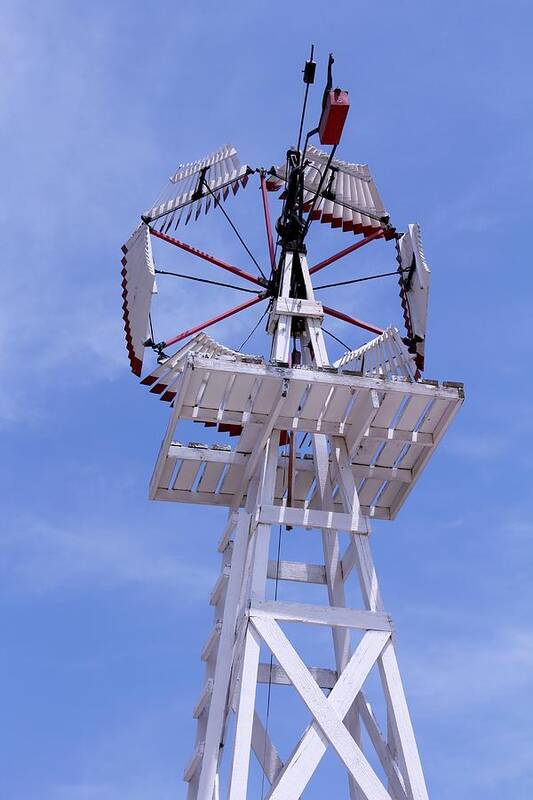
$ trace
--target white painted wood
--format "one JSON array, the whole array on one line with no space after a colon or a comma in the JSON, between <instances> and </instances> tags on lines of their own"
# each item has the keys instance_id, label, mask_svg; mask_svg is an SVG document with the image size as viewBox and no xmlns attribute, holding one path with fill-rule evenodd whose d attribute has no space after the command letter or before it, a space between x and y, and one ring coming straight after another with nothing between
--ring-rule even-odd
<instances>
[{"instance_id":1,"label":"white painted wood","mask_svg":"<svg viewBox=\"0 0 533 800\"><path fill-rule=\"evenodd\" d=\"M279 315L300 316L306 316L319 319L322 319L324 315L321 303L309 300L284 297L279 297L274 304L274 313Z\"/></svg>"},{"instance_id":2,"label":"white painted wood","mask_svg":"<svg viewBox=\"0 0 533 800\"><path fill-rule=\"evenodd\" d=\"M165 462L183 404L184 399L190 383L192 372L190 369L186 369L183 374L178 392L175 398L174 407L159 453L150 483L149 494L150 499L154 499L160 484L161 475L165 466Z\"/></svg>"},{"instance_id":3,"label":"white painted wood","mask_svg":"<svg viewBox=\"0 0 533 800\"><path fill-rule=\"evenodd\" d=\"M349 608L270 600L261 601L257 600L252 603L248 612L250 617L267 618L292 622L350 628L362 630L392 631L392 624L389 615L383 612L358 610Z\"/></svg>"},{"instance_id":4,"label":"white painted wood","mask_svg":"<svg viewBox=\"0 0 533 800\"><path fill-rule=\"evenodd\" d=\"M282 769L283 764L276 749L272 743L270 738L256 712L253 719L252 738L252 748L270 784L274 782Z\"/></svg>"},{"instance_id":5,"label":"white painted wood","mask_svg":"<svg viewBox=\"0 0 533 800\"><path fill-rule=\"evenodd\" d=\"M332 745L360 788L365 800L390 800L390 796L370 766L342 721L356 694L387 639L387 634L373 632L365 636L381 637L361 643L328 698L324 696L302 661L275 621L267 618L255 618L254 625L289 677L294 687L314 717L314 721L301 740L298 754L294 753L289 762L285 766L269 795L269 800L288 800L299 797L325 751L328 743ZM295 784L299 775L301 783ZM307 748L301 747L305 740Z\"/></svg>"},{"instance_id":6,"label":"white painted wood","mask_svg":"<svg viewBox=\"0 0 533 800\"><path fill-rule=\"evenodd\" d=\"M326 575L324 565L310 564L303 562L281 561L278 562L271 560L268 565L268 571L267 576L269 579L318 584L326 584Z\"/></svg>"},{"instance_id":7,"label":"white painted wood","mask_svg":"<svg viewBox=\"0 0 533 800\"><path fill-rule=\"evenodd\" d=\"M403 778L392 753L384 739L369 703L365 699L364 695L361 691L357 698L356 704L360 716L363 722L386 775L388 780L388 790L394 800L407 800L407 796L405 791Z\"/></svg>"},{"instance_id":8,"label":"white painted wood","mask_svg":"<svg viewBox=\"0 0 533 800\"><path fill-rule=\"evenodd\" d=\"M322 542L326 572L329 602L331 606L346 607L345 593L340 560L340 544L337 532L322 529ZM330 460L326 437L319 435L314 435L313 440L314 459L317 493L321 505L326 506L332 503L331 473ZM337 626L332 628L332 635L337 673L341 674L349 660L352 649L350 629ZM357 744L361 747L360 725L357 713L353 704L345 717L345 724ZM352 775L348 774L348 781L351 800L359 800L360 795L359 789Z\"/></svg>"},{"instance_id":9,"label":"white painted wood","mask_svg":"<svg viewBox=\"0 0 533 800\"><path fill-rule=\"evenodd\" d=\"M237 516L236 535L233 549L225 603L223 622L220 632L209 717L206 732L204 756L198 789L198 799L208 800L212 796L219 755L220 744L223 738L224 723L232 660L232 651L234 643L239 598L241 591L244 567L249 544L250 516L242 510Z\"/></svg>"},{"instance_id":10,"label":"white painted wood","mask_svg":"<svg viewBox=\"0 0 533 800\"><path fill-rule=\"evenodd\" d=\"M203 755L204 749L204 743L202 742L197 748L194 753L184 770L183 778L186 783L192 781L201 763Z\"/></svg>"},{"instance_id":11,"label":"white painted wood","mask_svg":"<svg viewBox=\"0 0 533 800\"><path fill-rule=\"evenodd\" d=\"M403 763L404 778L409 796L416 800L427 800L428 795L417 746L408 709L404 691L392 641L385 646L378 663L381 675L383 688L385 693L390 714L391 723L394 727L396 740L399 744L400 750L398 754Z\"/></svg>"},{"instance_id":12,"label":"white painted wood","mask_svg":"<svg viewBox=\"0 0 533 800\"><path fill-rule=\"evenodd\" d=\"M272 524L279 524L296 526L311 529L341 530L362 533L367 533L367 526L364 516L358 512L351 514L297 507L273 506L260 506L257 511L256 519L261 522Z\"/></svg>"},{"instance_id":13,"label":"white painted wood","mask_svg":"<svg viewBox=\"0 0 533 800\"><path fill-rule=\"evenodd\" d=\"M228 800L245 800L247 795L250 750L251 746L258 665L260 650L260 637L250 624L247 629L245 640L239 696L236 717L236 726L228 796Z\"/></svg>"},{"instance_id":14,"label":"white painted wood","mask_svg":"<svg viewBox=\"0 0 533 800\"><path fill-rule=\"evenodd\" d=\"M291 682L285 671L279 665L267 663L260 663L258 673L258 683L265 684L271 683L277 685L291 685ZM337 681L337 672L328 668L307 667L307 668L315 681L323 689L332 689Z\"/></svg>"},{"instance_id":15,"label":"white painted wood","mask_svg":"<svg viewBox=\"0 0 533 800\"><path fill-rule=\"evenodd\" d=\"M234 747L230 775L229 800L242 800L246 798L256 689L260 650L260 640L252 626L248 625L245 629L242 662L235 670L240 676L240 684L236 701L236 721ZM258 524L255 529L253 547L253 560L250 564L249 588L245 596L256 602L263 600L265 595L269 559L270 525ZM259 501L271 504L273 498L279 447L279 431L273 431L268 441L259 487Z\"/></svg>"}]
</instances>

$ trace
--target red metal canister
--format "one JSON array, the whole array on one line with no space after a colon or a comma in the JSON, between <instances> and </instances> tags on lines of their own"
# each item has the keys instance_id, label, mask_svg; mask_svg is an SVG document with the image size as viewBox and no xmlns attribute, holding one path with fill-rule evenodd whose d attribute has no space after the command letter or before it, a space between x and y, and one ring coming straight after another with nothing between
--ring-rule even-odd
<instances>
[{"instance_id":1,"label":"red metal canister","mask_svg":"<svg viewBox=\"0 0 533 800\"><path fill-rule=\"evenodd\" d=\"M319 136L321 144L326 145L337 145L340 141L344 125L349 108L349 98L347 92L339 89L329 90L326 98L326 102L321 117L319 125Z\"/></svg>"}]
</instances>

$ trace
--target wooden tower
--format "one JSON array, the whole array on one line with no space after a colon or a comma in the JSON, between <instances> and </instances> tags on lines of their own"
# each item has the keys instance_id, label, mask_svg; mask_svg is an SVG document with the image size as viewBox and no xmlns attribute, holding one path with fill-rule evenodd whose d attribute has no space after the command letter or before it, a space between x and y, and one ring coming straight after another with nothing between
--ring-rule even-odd
<instances>
[{"instance_id":1,"label":"wooden tower","mask_svg":"<svg viewBox=\"0 0 533 800\"><path fill-rule=\"evenodd\" d=\"M225 507L228 515L218 543L222 568L210 596L214 621L201 655L206 676L193 712L197 722L196 742L184 773L189 800L243 800L260 795L250 788L249 774L252 752L263 774L263 799L298 800L329 747L346 770L350 800L425 800L428 795L396 657L393 622L382 599L370 547L370 520L394 520L463 400L462 385L422 379L429 274L417 225L400 234L391 226L367 167L333 159L347 109L347 94L328 85L318 128L308 134L305 144L289 151L283 167L258 170L268 243L270 277L252 275L170 236L170 226L221 204L230 188L242 187L254 170L241 166L229 145L201 162L180 166L165 195L149 210L123 250L124 315L128 350L133 371L141 376L144 348L150 345L158 354L158 364L141 381L171 405L171 416L150 483L151 499ZM163 343L145 337L156 268L152 252L153 236L260 287L254 298ZM316 298L311 276L365 244L378 239L395 242L400 293L408 335L402 339L394 326L383 330L325 306ZM267 328L272 347L268 357L250 356L219 344L204 332L205 327L263 300L267 302ZM272 739L256 690L263 683L297 693L307 711L308 724L283 755ZM342 251L309 269L305 239L314 218L364 237ZM377 334L374 339L331 363L324 340L323 321L327 314ZM311 665L286 634L295 624L315 637L317 628L330 628L333 659L321 664L319 648ZM300 559L290 562L277 556L274 535L281 527L289 532L305 529L309 546L321 542L321 562L310 563L303 544ZM217 429L219 442L180 444L176 430L183 420ZM283 209L277 224L277 251L270 224L267 189L282 189ZM382 696L377 708L370 703L365 687L371 673L377 674ZM310 145L308 139L315 132L334 149L328 156ZM347 605L351 581L359 585L360 607ZM310 584L323 589L323 602L309 602L307 591ZM278 588L291 584L291 601L278 599ZM314 72L312 57L303 72L307 90ZM165 351L175 342L188 341L170 357ZM228 432L237 442L228 444Z\"/></svg>"}]
</instances>

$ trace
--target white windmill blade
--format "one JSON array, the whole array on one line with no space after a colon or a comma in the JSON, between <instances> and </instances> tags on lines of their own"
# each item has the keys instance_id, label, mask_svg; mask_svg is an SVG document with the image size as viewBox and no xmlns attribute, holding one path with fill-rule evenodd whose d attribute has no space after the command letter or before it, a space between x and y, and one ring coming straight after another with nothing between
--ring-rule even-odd
<instances>
[{"instance_id":1,"label":"white windmill blade","mask_svg":"<svg viewBox=\"0 0 533 800\"><path fill-rule=\"evenodd\" d=\"M398 258L400 269L405 270L400 273L400 295L409 342L409 351L415 355L417 366L422 371L424 367L424 360L430 281L430 270L425 259L422 243L420 227L416 224L409 224L407 232L402 235L399 241L399 254Z\"/></svg>"},{"instance_id":2,"label":"white windmill blade","mask_svg":"<svg viewBox=\"0 0 533 800\"><path fill-rule=\"evenodd\" d=\"M155 281L155 267L152 254L151 239L147 225L142 223L122 248L124 254L122 260L123 314L126 344L132 372L137 376L141 375L144 352L144 342L147 340L151 297L156 290Z\"/></svg>"},{"instance_id":3,"label":"white windmill blade","mask_svg":"<svg viewBox=\"0 0 533 800\"><path fill-rule=\"evenodd\" d=\"M224 360L230 360L234 362L264 363L262 356L247 355L232 349L214 340L202 330L177 351L160 364L150 373L144 377L141 383L150 387L151 393L160 394L163 401L171 401L175 394L172 387L181 374L188 361L190 355L202 356Z\"/></svg>"},{"instance_id":4,"label":"white windmill blade","mask_svg":"<svg viewBox=\"0 0 533 800\"><path fill-rule=\"evenodd\" d=\"M385 330L382 334L355 350L345 352L333 365L338 369L358 371L366 375L386 377L387 379L402 378L412 381L417 380L419 375L414 356L410 354L403 342L397 329L391 326Z\"/></svg>"},{"instance_id":5,"label":"white windmill blade","mask_svg":"<svg viewBox=\"0 0 533 800\"><path fill-rule=\"evenodd\" d=\"M367 165L346 162L333 158L322 183L321 193L312 204L328 163L329 155L308 144L305 156L307 164L304 170L304 181L306 210L312 210L312 219L319 219L335 228L340 227L344 230L367 235L387 226L388 216L374 181ZM287 165L284 163L278 167L274 167L268 177L267 188L271 191L278 191L284 186Z\"/></svg>"},{"instance_id":6,"label":"white windmill blade","mask_svg":"<svg viewBox=\"0 0 533 800\"><path fill-rule=\"evenodd\" d=\"M183 219L186 225L191 219L197 219L203 208L206 213L213 204L213 194L217 201L226 200L230 186L235 194L240 186L245 187L249 176L253 171L249 166L240 164L236 149L230 145L226 145L205 158L194 162L180 165L178 169L171 177L154 205L142 215L143 221L151 225L159 220L159 229L166 232L172 224L176 227Z\"/></svg>"}]
</instances>

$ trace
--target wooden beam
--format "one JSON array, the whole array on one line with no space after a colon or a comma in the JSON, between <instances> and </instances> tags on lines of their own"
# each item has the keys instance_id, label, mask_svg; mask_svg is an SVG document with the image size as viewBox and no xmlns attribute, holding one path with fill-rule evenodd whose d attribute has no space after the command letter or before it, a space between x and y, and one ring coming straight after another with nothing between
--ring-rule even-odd
<instances>
[{"instance_id":1,"label":"wooden beam","mask_svg":"<svg viewBox=\"0 0 533 800\"><path fill-rule=\"evenodd\" d=\"M398 392L408 395L423 395L429 398L438 397L455 401L462 399L463 393L461 386L453 386L442 383L438 385L430 383L393 380L382 377L353 374L335 370L320 371L315 368L301 368L280 367L267 364L256 364L242 361L239 365L239 373L264 377L281 379L288 379L292 382L325 383L332 385L342 385L350 387L374 389L380 392ZM213 372L235 372L235 363L214 358L192 356L191 360L196 369L204 369Z\"/></svg>"},{"instance_id":2,"label":"wooden beam","mask_svg":"<svg viewBox=\"0 0 533 800\"><path fill-rule=\"evenodd\" d=\"M250 453L240 452L233 450L220 450L210 446L205 448L193 447L171 443L168 452L169 457L177 460L190 461L197 461L203 463L219 463L231 465L247 463ZM396 468L362 464L352 459L351 466L354 473L358 478L379 479L408 483L412 481L412 470L404 468ZM297 471L314 471L314 462L312 458L304 458L296 456L295 465ZM288 457L280 455L278 461L278 468L287 469Z\"/></svg>"},{"instance_id":3,"label":"wooden beam","mask_svg":"<svg viewBox=\"0 0 533 800\"><path fill-rule=\"evenodd\" d=\"M260 663L258 673L258 682L264 684L272 683L278 685L291 685L291 681L282 667L276 664L271 665L268 663ZM337 680L337 674L335 670L313 667L307 667L310 673L319 686L323 689L332 689Z\"/></svg>"},{"instance_id":4,"label":"wooden beam","mask_svg":"<svg viewBox=\"0 0 533 800\"><path fill-rule=\"evenodd\" d=\"M325 606L269 600L253 602L250 607L248 613L251 618L267 618L292 622L367 630L392 631L392 621L387 613L352 609L343 607Z\"/></svg>"},{"instance_id":5,"label":"wooden beam","mask_svg":"<svg viewBox=\"0 0 533 800\"><path fill-rule=\"evenodd\" d=\"M256 514L256 520L263 523L287 525L306 528L338 530L364 534L367 532L367 524L363 515L358 510L353 514L315 509L273 505L259 507Z\"/></svg>"},{"instance_id":6,"label":"wooden beam","mask_svg":"<svg viewBox=\"0 0 533 800\"><path fill-rule=\"evenodd\" d=\"M325 584L326 580L325 569L324 565L312 564L303 562L283 561L278 562L271 560L268 565L268 569L267 578L316 584Z\"/></svg>"},{"instance_id":7,"label":"wooden beam","mask_svg":"<svg viewBox=\"0 0 533 800\"><path fill-rule=\"evenodd\" d=\"M367 639L364 647L356 650L328 698L323 693L277 623L273 619L255 618L254 625L261 636L289 677L294 687L312 714L314 719L300 743L306 738L314 744L312 758L304 759L301 749L296 760L297 766L290 770L293 774L286 780L289 771L288 766L294 767L296 751L285 766L268 796L269 800L291 800L299 797L325 751L328 742L332 745L357 784L366 800L390 800L390 796L348 731L342 721L387 638L385 633L373 633L380 639L373 640L374 648ZM300 783L294 780L299 773ZM362 658L363 651L367 658Z\"/></svg>"},{"instance_id":8,"label":"wooden beam","mask_svg":"<svg viewBox=\"0 0 533 800\"><path fill-rule=\"evenodd\" d=\"M256 711L253 718L252 739L252 748L261 766L266 777L270 784L274 783L280 772L283 767L283 763L280 758L278 752L274 746Z\"/></svg>"}]
</instances>

